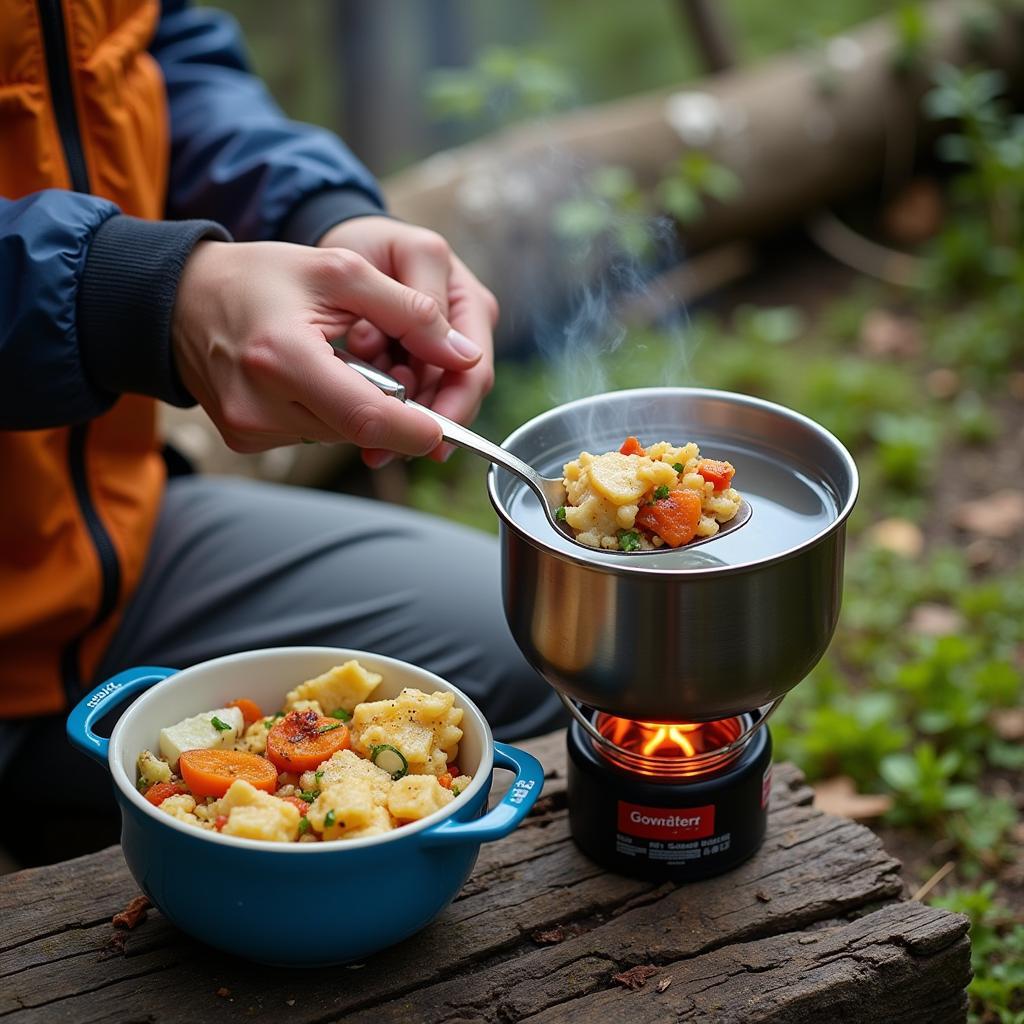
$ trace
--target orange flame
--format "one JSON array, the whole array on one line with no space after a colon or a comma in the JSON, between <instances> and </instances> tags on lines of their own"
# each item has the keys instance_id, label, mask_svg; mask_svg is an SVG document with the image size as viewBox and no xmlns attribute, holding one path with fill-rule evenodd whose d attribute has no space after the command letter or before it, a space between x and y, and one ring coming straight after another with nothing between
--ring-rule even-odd
<instances>
[{"instance_id":1,"label":"orange flame","mask_svg":"<svg viewBox=\"0 0 1024 1024\"><path fill-rule=\"evenodd\" d=\"M629 754L650 760L648 765L628 764L629 770L652 775L698 775L714 769L714 765L688 764L689 760L727 744L736 738L742 730L741 722L735 718L705 723L663 723L632 720L602 713L597 717L596 726L604 737ZM605 752L615 762L627 766L619 757Z\"/></svg>"}]
</instances>

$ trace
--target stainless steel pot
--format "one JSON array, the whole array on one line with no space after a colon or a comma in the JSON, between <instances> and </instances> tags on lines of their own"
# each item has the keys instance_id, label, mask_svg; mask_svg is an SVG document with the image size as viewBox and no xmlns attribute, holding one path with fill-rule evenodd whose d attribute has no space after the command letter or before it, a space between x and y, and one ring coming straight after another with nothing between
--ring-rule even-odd
<instances>
[{"instance_id":1,"label":"stainless steel pot","mask_svg":"<svg viewBox=\"0 0 1024 1024\"><path fill-rule=\"evenodd\" d=\"M737 468L734 484L755 509L750 523L732 534L689 553L685 548L634 561L619 554L588 553L555 534L522 482L494 466L488 476L488 493L500 519L504 608L512 633L530 663L560 692L594 708L643 721L705 721L741 714L781 698L807 674L825 652L837 622L841 596L846 522L858 495L858 474L851 455L834 436L806 417L769 402L726 392L683 388L656 388L609 393L558 407L526 423L504 441L505 447L546 475L556 475L563 464L584 449L597 453L617 447L628 433L645 441L697 442L708 458L728 458Z\"/></svg>"}]
</instances>

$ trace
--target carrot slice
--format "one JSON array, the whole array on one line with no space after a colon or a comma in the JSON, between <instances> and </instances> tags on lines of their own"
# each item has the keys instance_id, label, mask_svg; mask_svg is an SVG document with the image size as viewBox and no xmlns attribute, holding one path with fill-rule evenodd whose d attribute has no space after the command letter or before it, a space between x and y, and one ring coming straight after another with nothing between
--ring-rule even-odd
<instances>
[{"instance_id":1,"label":"carrot slice","mask_svg":"<svg viewBox=\"0 0 1024 1024\"><path fill-rule=\"evenodd\" d=\"M239 698L239 699L228 702L226 707L236 707L242 712L244 723L247 727L260 719L264 717L260 706L253 700L246 698Z\"/></svg>"},{"instance_id":2,"label":"carrot slice","mask_svg":"<svg viewBox=\"0 0 1024 1024\"><path fill-rule=\"evenodd\" d=\"M695 491L687 489L670 491L667 497L657 500L653 504L641 507L636 516L635 524L660 536L665 543L672 547L678 547L692 540L702 513L702 504L700 495Z\"/></svg>"},{"instance_id":3,"label":"carrot slice","mask_svg":"<svg viewBox=\"0 0 1024 1024\"><path fill-rule=\"evenodd\" d=\"M182 752L179 762L179 770L193 794L198 797L222 797L234 782L240 779L248 782L256 788L271 793L277 788L277 772L274 766L264 758L252 753L234 750L201 748Z\"/></svg>"},{"instance_id":4,"label":"carrot slice","mask_svg":"<svg viewBox=\"0 0 1024 1024\"><path fill-rule=\"evenodd\" d=\"M145 798L155 806L159 806L162 802L170 796L184 794L188 792L185 787L178 783L168 782L157 782L148 787L144 794Z\"/></svg>"},{"instance_id":5,"label":"carrot slice","mask_svg":"<svg viewBox=\"0 0 1024 1024\"><path fill-rule=\"evenodd\" d=\"M349 747L350 739L348 727L337 719L322 716L310 709L290 712L269 731L267 742L267 756L281 771L298 772L313 770L338 751Z\"/></svg>"},{"instance_id":6,"label":"carrot slice","mask_svg":"<svg viewBox=\"0 0 1024 1024\"><path fill-rule=\"evenodd\" d=\"M626 455L638 455L642 456L646 455L646 451L640 444L637 436L629 436L620 448L620 453Z\"/></svg>"},{"instance_id":7,"label":"carrot slice","mask_svg":"<svg viewBox=\"0 0 1024 1024\"><path fill-rule=\"evenodd\" d=\"M712 483L716 491L723 489L729 485L735 473L734 467L728 461L701 459L698 463L696 472L703 477L705 481Z\"/></svg>"}]
</instances>

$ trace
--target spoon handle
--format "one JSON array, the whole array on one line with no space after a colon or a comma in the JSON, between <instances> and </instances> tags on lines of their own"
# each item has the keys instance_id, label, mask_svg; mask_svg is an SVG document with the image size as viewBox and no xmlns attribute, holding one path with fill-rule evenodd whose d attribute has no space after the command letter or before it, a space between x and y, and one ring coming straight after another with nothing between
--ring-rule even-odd
<instances>
[{"instance_id":1,"label":"spoon handle","mask_svg":"<svg viewBox=\"0 0 1024 1024\"><path fill-rule=\"evenodd\" d=\"M405 387L390 375L340 349L335 348L335 354L354 370L386 394L427 415L441 427L443 440L468 450L520 477L542 495L543 489L538 475L533 468L506 450L467 428L425 406L407 398Z\"/></svg>"}]
</instances>

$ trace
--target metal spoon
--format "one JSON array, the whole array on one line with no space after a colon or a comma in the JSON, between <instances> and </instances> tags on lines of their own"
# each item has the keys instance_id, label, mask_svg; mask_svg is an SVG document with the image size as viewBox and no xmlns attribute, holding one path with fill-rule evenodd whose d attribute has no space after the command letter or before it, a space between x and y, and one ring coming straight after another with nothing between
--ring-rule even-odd
<instances>
[{"instance_id":1,"label":"metal spoon","mask_svg":"<svg viewBox=\"0 0 1024 1024\"><path fill-rule=\"evenodd\" d=\"M405 386L388 374L341 349L335 348L335 354L354 370L386 394L427 415L441 427L443 440L467 450L507 470L524 481L537 496L549 522L559 533L578 546L592 553L596 551L635 555L664 554L669 550L689 550L714 540L745 525L752 513L751 506L744 499L734 518L720 525L719 531L712 536L693 540L677 549L659 548L622 553L616 549L598 549L580 542L574 536L571 528L557 517L556 512L566 504L566 493L562 479L541 476L528 464L498 445L429 408L407 398Z\"/></svg>"}]
</instances>

